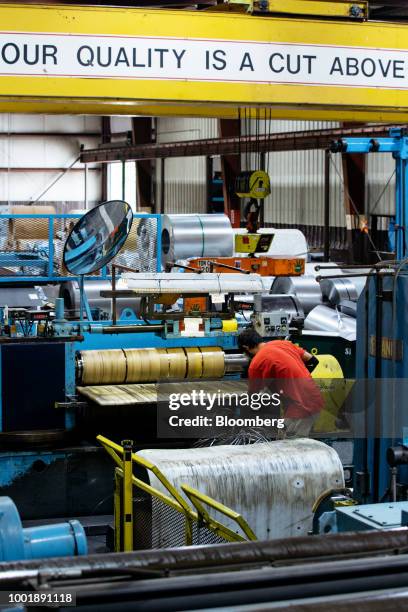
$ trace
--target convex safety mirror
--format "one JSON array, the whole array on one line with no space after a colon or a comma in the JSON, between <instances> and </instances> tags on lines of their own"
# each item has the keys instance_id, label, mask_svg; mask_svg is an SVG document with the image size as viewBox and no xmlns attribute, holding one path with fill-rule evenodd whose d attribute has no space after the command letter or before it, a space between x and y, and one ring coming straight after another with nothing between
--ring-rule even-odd
<instances>
[{"instance_id":1,"label":"convex safety mirror","mask_svg":"<svg viewBox=\"0 0 408 612\"><path fill-rule=\"evenodd\" d=\"M68 272L79 276L89 274L98 270L109 263L118 253L126 241L132 225L133 215L131 208L125 201L117 200L112 200L103 203L87 212L73 227L64 246L63 260Z\"/></svg>"}]
</instances>

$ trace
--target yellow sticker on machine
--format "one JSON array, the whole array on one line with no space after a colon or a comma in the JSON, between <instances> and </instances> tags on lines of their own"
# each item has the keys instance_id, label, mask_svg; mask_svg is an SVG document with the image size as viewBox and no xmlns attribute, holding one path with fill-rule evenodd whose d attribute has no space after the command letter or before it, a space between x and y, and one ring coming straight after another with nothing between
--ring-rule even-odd
<instances>
[{"instance_id":1,"label":"yellow sticker on machine","mask_svg":"<svg viewBox=\"0 0 408 612\"><path fill-rule=\"evenodd\" d=\"M249 233L245 234L235 234L235 251L238 253L268 253L274 237L274 233L264 233L260 234L254 233Z\"/></svg>"}]
</instances>

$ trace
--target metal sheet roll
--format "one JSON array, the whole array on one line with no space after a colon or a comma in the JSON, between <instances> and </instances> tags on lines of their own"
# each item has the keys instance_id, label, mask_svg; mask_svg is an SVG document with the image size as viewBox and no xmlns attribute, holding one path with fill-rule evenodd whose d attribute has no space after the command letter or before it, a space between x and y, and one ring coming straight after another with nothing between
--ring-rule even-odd
<instances>
[{"instance_id":1,"label":"metal sheet roll","mask_svg":"<svg viewBox=\"0 0 408 612\"><path fill-rule=\"evenodd\" d=\"M122 349L109 349L111 350L91 351L81 351L82 367L82 383L86 385L90 384L120 384L124 382L126 377L126 358Z\"/></svg>"},{"instance_id":2,"label":"metal sheet roll","mask_svg":"<svg viewBox=\"0 0 408 612\"><path fill-rule=\"evenodd\" d=\"M160 380L164 380L168 378L169 376L169 371L170 365L168 356L167 351L164 347L163 349L157 349L158 357L159 355L160 376Z\"/></svg>"},{"instance_id":3,"label":"metal sheet roll","mask_svg":"<svg viewBox=\"0 0 408 612\"><path fill-rule=\"evenodd\" d=\"M303 275L305 276L293 277L276 277L271 288L270 293L275 294L290 294L296 296L300 303L306 315L316 306L323 303L323 298L320 285L312 275Z\"/></svg>"},{"instance_id":4,"label":"metal sheet roll","mask_svg":"<svg viewBox=\"0 0 408 612\"><path fill-rule=\"evenodd\" d=\"M323 297L333 306L337 306L342 300L347 300L356 301L358 298L358 292L352 280L347 278L328 278L320 280L320 285Z\"/></svg>"},{"instance_id":5,"label":"metal sheet roll","mask_svg":"<svg viewBox=\"0 0 408 612\"><path fill-rule=\"evenodd\" d=\"M104 291L111 290L112 286L110 281L94 280L96 281L85 281L84 286L89 305L91 309L99 309L105 313L110 319L112 315L112 302L110 298L102 298L99 292ZM71 317L79 317L80 301L80 295L79 286L76 281L68 281L60 285L59 297L63 297L65 308ZM126 308L130 308L137 314L140 310L140 297L117 298L117 305L116 309L118 318L120 318L122 311Z\"/></svg>"},{"instance_id":6,"label":"metal sheet roll","mask_svg":"<svg viewBox=\"0 0 408 612\"><path fill-rule=\"evenodd\" d=\"M343 468L339 457L335 450L320 441L311 439L288 439L280 441L243 445L215 445L203 448L172 449L171 453L162 449L144 449L137 454L155 464L177 490L181 490L181 485L186 484L224 504L243 516L259 540L305 535L311 530L313 518L312 507L317 498L328 489L344 487ZM152 527L158 542L163 542L165 546L177 546L173 523L167 519L161 507L154 505L152 516ZM209 513L235 531L236 523L209 507ZM166 489L154 473L148 472L147 476L150 484L166 494Z\"/></svg>"},{"instance_id":7,"label":"metal sheet roll","mask_svg":"<svg viewBox=\"0 0 408 612\"><path fill-rule=\"evenodd\" d=\"M305 320L304 327L305 330L337 332L339 336L349 340L356 340L356 319L341 313L336 310L323 305L318 305L308 315Z\"/></svg>"},{"instance_id":8,"label":"metal sheet roll","mask_svg":"<svg viewBox=\"0 0 408 612\"><path fill-rule=\"evenodd\" d=\"M160 357L155 349L123 349L126 359L127 364L126 383L139 382L137 381L154 382L160 378Z\"/></svg>"},{"instance_id":9,"label":"metal sheet roll","mask_svg":"<svg viewBox=\"0 0 408 612\"><path fill-rule=\"evenodd\" d=\"M299 317L304 318L304 311L298 299L294 295L284 294L270 294L266 295L254 295L254 308L256 312L274 312L281 311L288 314L291 317Z\"/></svg>"},{"instance_id":10,"label":"metal sheet roll","mask_svg":"<svg viewBox=\"0 0 408 612\"><path fill-rule=\"evenodd\" d=\"M167 350L169 365L169 378L174 379L182 379L186 377L187 367L187 359L186 355L182 349L178 348L171 348Z\"/></svg>"},{"instance_id":11,"label":"metal sheet roll","mask_svg":"<svg viewBox=\"0 0 408 612\"><path fill-rule=\"evenodd\" d=\"M219 378L223 376L225 371L225 360L224 353L220 347L200 347L200 351L202 352L203 362L203 369L202 378Z\"/></svg>"},{"instance_id":12,"label":"metal sheet roll","mask_svg":"<svg viewBox=\"0 0 408 612\"><path fill-rule=\"evenodd\" d=\"M164 265L168 262L173 262L193 257L212 256L233 256L234 238L230 220L226 215L218 214L182 214L178 215L162 215L162 233L161 237L162 247L162 260Z\"/></svg>"},{"instance_id":13,"label":"metal sheet roll","mask_svg":"<svg viewBox=\"0 0 408 612\"><path fill-rule=\"evenodd\" d=\"M192 347L184 349L187 357L187 379L196 379L202 377L203 369L203 357L201 352L198 347Z\"/></svg>"},{"instance_id":14,"label":"metal sheet roll","mask_svg":"<svg viewBox=\"0 0 408 612\"><path fill-rule=\"evenodd\" d=\"M83 385L147 383L168 380L187 379L192 380L202 378L222 378L225 371L225 356L223 350L219 347L193 347L183 348L156 349L154 348L136 349L88 350L80 352L78 364L78 377Z\"/></svg>"}]
</instances>

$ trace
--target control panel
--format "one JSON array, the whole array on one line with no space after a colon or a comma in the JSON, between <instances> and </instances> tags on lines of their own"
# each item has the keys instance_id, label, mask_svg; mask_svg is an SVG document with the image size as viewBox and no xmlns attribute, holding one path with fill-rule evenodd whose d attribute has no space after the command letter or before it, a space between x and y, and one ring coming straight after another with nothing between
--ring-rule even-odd
<instances>
[{"instance_id":1,"label":"control panel","mask_svg":"<svg viewBox=\"0 0 408 612\"><path fill-rule=\"evenodd\" d=\"M283 312L262 312L254 313L253 318L254 329L263 337L285 337L289 332L288 316Z\"/></svg>"}]
</instances>

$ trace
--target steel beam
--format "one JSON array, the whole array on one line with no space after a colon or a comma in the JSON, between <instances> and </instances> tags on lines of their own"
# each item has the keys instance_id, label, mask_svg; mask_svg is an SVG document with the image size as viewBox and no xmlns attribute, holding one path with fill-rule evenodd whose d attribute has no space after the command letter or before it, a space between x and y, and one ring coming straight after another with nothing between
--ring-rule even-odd
<instances>
[{"instance_id":1,"label":"steel beam","mask_svg":"<svg viewBox=\"0 0 408 612\"><path fill-rule=\"evenodd\" d=\"M360 153L342 154L343 179L344 187L344 202L346 218L348 252L351 263L357 262L362 263L367 263L371 261L370 248L366 234L360 226L363 221L365 213L365 196L366 156Z\"/></svg>"},{"instance_id":2,"label":"steel beam","mask_svg":"<svg viewBox=\"0 0 408 612\"><path fill-rule=\"evenodd\" d=\"M150 159L136 160L137 203L140 208L152 208L152 163ZM133 140L136 146L144 146L152 143L153 138L152 125L152 118L137 117L132 119L133 135Z\"/></svg>"},{"instance_id":3,"label":"steel beam","mask_svg":"<svg viewBox=\"0 0 408 612\"><path fill-rule=\"evenodd\" d=\"M237 150L233 155L221 155L221 170L223 183L224 213L229 216L233 227L240 227L241 207L241 201L235 193L235 180L241 169L241 162L240 155ZM218 123L219 134L221 138L232 138L239 141L241 130L240 120L224 120L220 119Z\"/></svg>"},{"instance_id":4,"label":"steel beam","mask_svg":"<svg viewBox=\"0 0 408 612\"><path fill-rule=\"evenodd\" d=\"M373 137L388 136L390 125L372 125L350 128L342 128L291 132L257 136L227 137L145 145L117 147L98 149L86 149L82 151L80 161L84 163L98 162L103 163L114 161L136 160L175 157L213 156L218 155L230 156L235 155L241 150L255 152L329 149L332 141L342 138L360 136Z\"/></svg>"}]
</instances>

